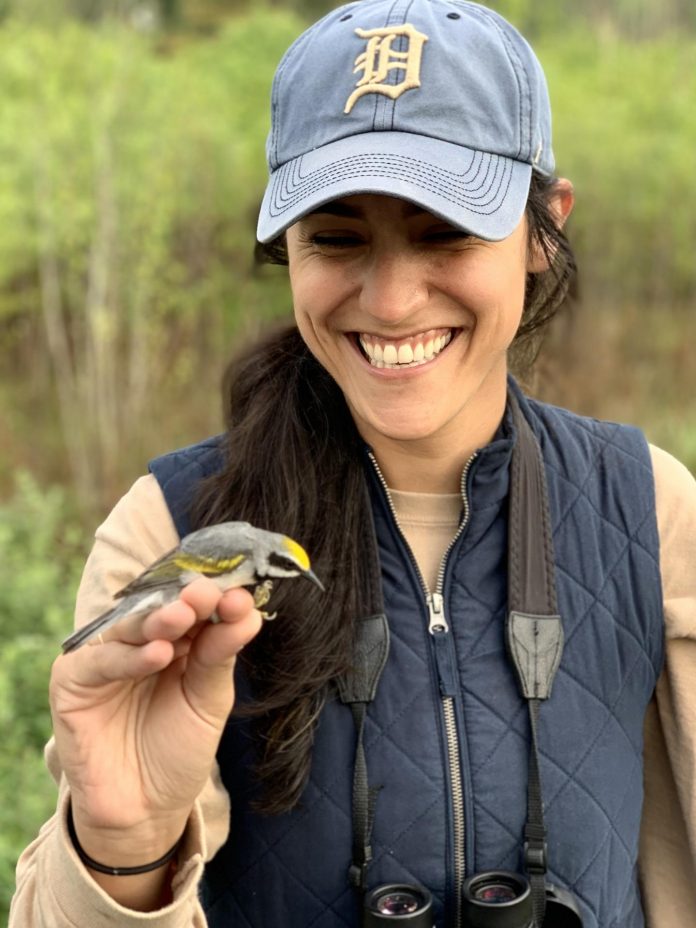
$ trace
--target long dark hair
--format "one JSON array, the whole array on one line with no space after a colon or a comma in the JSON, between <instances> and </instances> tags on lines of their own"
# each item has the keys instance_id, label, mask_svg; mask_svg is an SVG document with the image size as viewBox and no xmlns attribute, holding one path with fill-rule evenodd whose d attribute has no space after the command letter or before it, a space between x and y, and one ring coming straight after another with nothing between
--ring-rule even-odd
<instances>
[{"instance_id":1,"label":"long dark hair","mask_svg":"<svg viewBox=\"0 0 696 928\"><path fill-rule=\"evenodd\" d=\"M271 604L280 618L267 624L240 657L254 693L254 703L236 710L253 715L260 750L257 771L263 789L258 808L267 813L285 812L297 803L308 776L315 723L337 677L350 668L354 630L362 605L361 550L364 486L361 441L339 387L308 350L294 325L273 331L228 367L224 383L226 430L225 467L202 485L194 515L195 527L241 518L261 527L289 534L308 549L315 571L326 585L326 594L300 580L280 584ZM535 354L539 335L564 300L575 270L574 256L564 234L556 226L548 203L554 182L535 174L527 206L530 242L542 247L552 268L543 274L528 275L523 318L516 341L523 350ZM260 247L261 257L274 263L288 262L282 240Z\"/></svg>"}]
</instances>

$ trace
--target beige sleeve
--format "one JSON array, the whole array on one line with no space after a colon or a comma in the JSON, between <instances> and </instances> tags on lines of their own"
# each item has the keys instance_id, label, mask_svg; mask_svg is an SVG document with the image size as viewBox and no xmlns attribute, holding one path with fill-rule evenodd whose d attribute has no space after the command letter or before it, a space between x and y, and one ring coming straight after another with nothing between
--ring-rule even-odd
<instances>
[{"instance_id":1,"label":"beige sleeve","mask_svg":"<svg viewBox=\"0 0 696 928\"><path fill-rule=\"evenodd\" d=\"M696 482L684 466L661 449L651 448L655 480L665 616L666 645L665 664L646 718L645 731L645 802L643 812L639 862L647 928L680 928L693 923L696 910Z\"/></svg>"},{"instance_id":2,"label":"beige sleeve","mask_svg":"<svg viewBox=\"0 0 696 928\"><path fill-rule=\"evenodd\" d=\"M9 928L134 928L147 925L151 928L206 928L206 920L196 894L205 861L211 859L228 837L229 801L216 766L196 803L186 832L173 887L173 902L155 913L141 913L126 909L114 902L92 879L74 851L66 826L68 789L52 739L46 747L46 764L59 786L58 809L18 860L16 890L11 907ZM156 479L151 475L139 479L117 505L96 533L94 546L86 564L76 603L76 626L84 624L109 606L112 594L127 583L153 561L178 543L178 536Z\"/></svg>"}]
</instances>

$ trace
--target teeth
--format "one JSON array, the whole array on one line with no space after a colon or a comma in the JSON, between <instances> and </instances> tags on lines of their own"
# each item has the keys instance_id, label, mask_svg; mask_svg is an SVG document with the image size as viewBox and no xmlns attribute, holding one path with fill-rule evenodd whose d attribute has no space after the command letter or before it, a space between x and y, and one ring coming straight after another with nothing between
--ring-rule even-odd
<instances>
[{"instance_id":1,"label":"teeth","mask_svg":"<svg viewBox=\"0 0 696 928\"><path fill-rule=\"evenodd\" d=\"M404 344L399 347L398 352L398 362L401 364L407 364L412 363L414 359L414 355L413 350L410 345Z\"/></svg>"},{"instance_id":2,"label":"teeth","mask_svg":"<svg viewBox=\"0 0 696 928\"><path fill-rule=\"evenodd\" d=\"M360 336L359 341L366 355L374 367L393 369L408 366L417 366L430 360L439 354L450 342L452 338L452 332L448 331L445 335L432 336L423 341L424 335L419 341L416 336L398 345L389 342L380 344L371 340L375 336Z\"/></svg>"}]
</instances>

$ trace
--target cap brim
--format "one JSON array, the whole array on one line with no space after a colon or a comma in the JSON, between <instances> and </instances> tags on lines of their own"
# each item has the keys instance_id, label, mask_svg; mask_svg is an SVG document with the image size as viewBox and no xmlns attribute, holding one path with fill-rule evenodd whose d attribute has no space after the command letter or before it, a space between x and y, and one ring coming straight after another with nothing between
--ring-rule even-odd
<instances>
[{"instance_id":1,"label":"cap brim","mask_svg":"<svg viewBox=\"0 0 696 928\"><path fill-rule=\"evenodd\" d=\"M398 132L371 132L342 139L289 161L271 174L261 208L257 231L258 241L267 242L275 238L303 216L329 201L356 194L377 193L405 199L482 239L493 241L502 240L512 233L522 218L528 196L532 168L529 164L499 155L477 151L437 139Z\"/></svg>"}]
</instances>

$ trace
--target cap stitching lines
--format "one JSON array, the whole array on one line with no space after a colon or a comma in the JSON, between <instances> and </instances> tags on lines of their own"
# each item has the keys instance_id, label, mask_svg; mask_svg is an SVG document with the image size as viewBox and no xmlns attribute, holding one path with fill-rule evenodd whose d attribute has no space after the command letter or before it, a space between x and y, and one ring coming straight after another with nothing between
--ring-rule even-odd
<instances>
[{"instance_id":1,"label":"cap stitching lines","mask_svg":"<svg viewBox=\"0 0 696 928\"><path fill-rule=\"evenodd\" d=\"M302 170L303 155L290 165L284 165L277 177L276 190L279 186L291 194L305 187L318 176L342 174L341 168L356 162L360 165L370 163L378 165L385 162L388 166L394 163L402 162L399 168L407 169L411 173L422 174L430 182L433 176L439 175L443 180L442 189L450 188L453 192L461 192L463 186L472 194L483 189L490 190L491 184L485 185L493 166L498 172L498 164L505 159L490 153L474 152L467 168L460 172L450 171L413 156L364 152L350 155L303 175ZM476 186L472 186L481 173L482 167L485 172L484 179Z\"/></svg>"},{"instance_id":2,"label":"cap stitching lines","mask_svg":"<svg viewBox=\"0 0 696 928\"><path fill-rule=\"evenodd\" d=\"M399 178L407 172L410 177L421 175L429 183L434 183L433 174L442 174L444 182L438 186L442 191L448 188L455 192L462 192L462 180L469 172L459 176L459 181L455 183L448 181L447 172L443 172L426 165L426 171L422 169L423 162L403 156L396 156L392 159L376 154L362 156L351 156L317 170L305 178L299 176L299 166L294 165L291 177L286 170L278 177L278 183L274 185L274 198L276 202L280 200L289 201L303 195L308 183L314 184L318 179L343 177L343 168L350 166L353 161L360 167L369 167L373 170L381 170L384 176L390 176L388 169L392 168L394 177ZM470 187L471 201L478 198L472 195L483 189L486 195L491 188L491 182L486 187L486 180L490 175L491 160L486 162L484 179L475 187ZM480 160L469 183L476 180L481 171L482 161ZM366 170L361 172L363 176L372 173ZM402 164L394 165L401 160Z\"/></svg>"},{"instance_id":3,"label":"cap stitching lines","mask_svg":"<svg viewBox=\"0 0 696 928\"><path fill-rule=\"evenodd\" d=\"M384 108L387 102L387 98L376 92L375 96L373 108L372 127L373 131L378 131L377 122L378 124L378 113L380 105ZM388 28L392 25L398 24L398 18L395 18L395 23L391 23L392 17L395 17L395 9L398 7L400 0L395 0L390 8L382 28Z\"/></svg>"},{"instance_id":4,"label":"cap stitching lines","mask_svg":"<svg viewBox=\"0 0 696 928\"><path fill-rule=\"evenodd\" d=\"M466 207L469 211L483 215L489 215L498 211L502 207L502 202L489 209L472 206L473 201L463 197L450 194L448 198L454 204ZM447 194L446 190L438 187L433 184L424 181L419 183L419 189L426 190L443 197ZM280 216L299 200L304 199L300 194L289 200L283 207L269 212L275 216ZM356 180L362 177L371 177L380 176L378 171L370 170L352 172L351 178ZM316 193L332 185L336 178L330 176L326 181L314 185L311 192ZM396 172L392 171L381 175L387 178L397 180L413 176L405 173L400 175ZM494 195L489 202L495 202L499 197L503 186L499 185ZM505 190L509 187L509 179Z\"/></svg>"},{"instance_id":5,"label":"cap stitching lines","mask_svg":"<svg viewBox=\"0 0 696 928\"><path fill-rule=\"evenodd\" d=\"M389 119L389 124L392 131L394 127L395 113L397 103L397 99L390 100L389 98L385 98L383 111L385 128L386 130L386 120ZM414 0L408 0L403 15L399 16L403 24L407 23ZM397 74L395 69L390 76L393 83L397 83ZM405 44L403 35L399 42L399 51L404 51L403 45ZM389 116L386 115L391 109ZM408 41L410 48L410 38ZM390 12L390 20L392 14Z\"/></svg>"},{"instance_id":6,"label":"cap stitching lines","mask_svg":"<svg viewBox=\"0 0 696 928\"><path fill-rule=\"evenodd\" d=\"M469 198L462 196L461 189L451 183L438 186L428 178L419 178L418 183L420 188L444 197L449 196L450 201L480 215L490 215L498 211L504 203L512 176L511 164L503 159L496 159L493 181L485 191L493 194L486 203L473 205L478 198ZM280 216L294 205L299 200L305 197L300 188L280 206L279 195L283 192L279 189L281 177L274 186L273 200L268 212L275 216ZM417 171L413 168L413 162L408 166L412 169L400 172L393 169L393 163L390 158L391 170L380 175L394 180L411 179ZM332 185L341 174L333 167L322 183L313 182L311 192L315 193ZM374 177L379 174L379 163L376 169L351 172L351 178ZM370 162L362 157L359 162L367 167ZM497 205L489 209L481 208L497 201ZM495 187L495 180L501 172L501 166L503 175ZM423 162L415 161L416 164L423 165ZM424 165L429 171L431 166ZM317 173L326 174L322 171Z\"/></svg>"},{"instance_id":7,"label":"cap stitching lines","mask_svg":"<svg viewBox=\"0 0 696 928\"><path fill-rule=\"evenodd\" d=\"M369 160L361 159L360 164L366 168L371 168L351 173L355 177L368 176L372 177L376 175L396 180L417 177L420 188L432 191L443 197L448 196L455 202L462 204L473 204L480 200L479 206L488 206L499 198L502 187L502 181L495 182L501 172L499 161L495 165L492 179L485 188L482 183L476 190L484 189L481 196L467 196L462 194L461 188L450 183L436 184L428 173L418 177L419 171L411 164L405 165L403 170L395 169L390 162L390 170L385 170L379 162L370 164ZM299 199L303 199L302 187L298 187L293 192L286 188L289 197L284 198L285 205L281 207L279 203L283 198L283 189L276 186L273 199L281 213L287 210ZM327 171L323 171L319 174L323 182L317 183L315 177L312 190L321 190L344 176L333 167ZM503 174L509 175L506 190L509 185L512 173L511 168L503 162ZM478 209L481 214L488 214L500 208L500 204L492 210ZM486 178L491 174L489 166L486 172Z\"/></svg>"}]
</instances>

